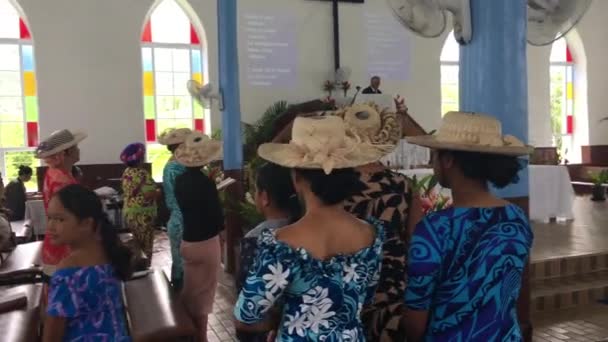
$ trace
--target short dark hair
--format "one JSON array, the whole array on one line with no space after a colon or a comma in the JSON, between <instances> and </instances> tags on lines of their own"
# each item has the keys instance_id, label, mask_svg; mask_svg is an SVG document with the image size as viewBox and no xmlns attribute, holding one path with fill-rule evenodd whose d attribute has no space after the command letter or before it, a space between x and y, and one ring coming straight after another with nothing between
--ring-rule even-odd
<instances>
[{"instance_id":1,"label":"short dark hair","mask_svg":"<svg viewBox=\"0 0 608 342\"><path fill-rule=\"evenodd\" d=\"M360 180L360 174L352 168L346 168L344 169L335 169L329 174L325 174L324 170L312 169L296 169L297 174L310 182L311 190L325 205L335 205L363 191L368 187Z\"/></svg>"},{"instance_id":2,"label":"short dark hair","mask_svg":"<svg viewBox=\"0 0 608 342\"><path fill-rule=\"evenodd\" d=\"M371 80L377 79L378 80L382 79L380 77L380 76L375 75L371 77Z\"/></svg>"},{"instance_id":3,"label":"short dark hair","mask_svg":"<svg viewBox=\"0 0 608 342\"><path fill-rule=\"evenodd\" d=\"M518 172L524 167L525 160L511 156L473 152L438 150L440 158L448 153L452 155L455 162L462 171L465 177L481 181L485 183L490 182L497 188L503 188L510 184L519 182Z\"/></svg>"},{"instance_id":4,"label":"short dark hair","mask_svg":"<svg viewBox=\"0 0 608 342\"><path fill-rule=\"evenodd\" d=\"M26 165L20 165L18 169L18 176L30 176L34 173L33 172L32 168Z\"/></svg>"}]
</instances>

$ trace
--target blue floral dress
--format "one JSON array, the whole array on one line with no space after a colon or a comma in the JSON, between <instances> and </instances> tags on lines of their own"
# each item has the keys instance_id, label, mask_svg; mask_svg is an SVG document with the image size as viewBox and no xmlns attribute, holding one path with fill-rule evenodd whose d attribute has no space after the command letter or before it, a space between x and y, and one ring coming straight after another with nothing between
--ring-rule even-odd
<instances>
[{"instance_id":1,"label":"blue floral dress","mask_svg":"<svg viewBox=\"0 0 608 342\"><path fill-rule=\"evenodd\" d=\"M246 324L254 324L264 320L269 309L277 305L282 307L282 317L277 333L277 341L365 341L360 315L363 305L373 299L379 276L384 235L382 224L373 221L377 231L374 244L351 255L340 255L324 261L316 259L302 248L295 249L276 239L275 232L263 231L259 243L260 247L257 257L241 292L234 310L236 319Z\"/></svg>"},{"instance_id":2,"label":"blue floral dress","mask_svg":"<svg viewBox=\"0 0 608 342\"><path fill-rule=\"evenodd\" d=\"M186 171L185 167L175 161L169 161L165 166L163 173L163 189L166 205L170 212L170 217L167 225L167 229L170 242L172 260L171 277L171 282L180 282L183 277L183 261L180 253L180 249L183 233L183 218L175 194L175 186L176 178Z\"/></svg>"},{"instance_id":3,"label":"blue floral dress","mask_svg":"<svg viewBox=\"0 0 608 342\"><path fill-rule=\"evenodd\" d=\"M89 267L78 267L61 269L55 272L51 279L50 286L49 301L47 311L48 316L65 318L67 322L63 341L131 341L128 333L122 298L121 281L116 277L113 267L109 264Z\"/></svg>"},{"instance_id":4,"label":"blue floral dress","mask_svg":"<svg viewBox=\"0 0 608 342\"><path fill-rule=\"evenodd\" d=\"M429 311L429 321L425 337L427 341L522 341L516 310L516 304L520 291L523 269L527 263L533 236L527 217L521 209L513 204L504 207L488 208L453 208L429 214L417 227L411 241L408 271L408 284L405 296L406 307L413 310Z\"/></svg>"}]
</instances>

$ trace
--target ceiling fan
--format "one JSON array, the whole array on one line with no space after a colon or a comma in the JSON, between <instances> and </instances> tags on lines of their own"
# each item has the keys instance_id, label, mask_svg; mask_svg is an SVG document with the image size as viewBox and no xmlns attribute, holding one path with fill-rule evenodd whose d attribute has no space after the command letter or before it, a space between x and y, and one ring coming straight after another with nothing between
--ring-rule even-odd
<instances>
[{"instance_id":1,"label":"ceiling fan","mask_svg":"<svg viewBox=\"0 0 608 342\"><path fill-rule=\"evenodd\" d=\"M590 6L592 0L528 0L528 25L527 40L529 44L536 46L550 45L551 43L567 34L582 18Z\"/></svg>"}]
</instances>

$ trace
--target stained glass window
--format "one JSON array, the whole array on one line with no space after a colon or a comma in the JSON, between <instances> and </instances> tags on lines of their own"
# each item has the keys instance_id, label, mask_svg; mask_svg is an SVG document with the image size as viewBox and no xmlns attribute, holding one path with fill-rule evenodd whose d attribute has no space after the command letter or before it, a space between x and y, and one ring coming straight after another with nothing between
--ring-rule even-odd
<instances>
[{"instance_id":1,"label":"stained glass window","mask_svg":"<svg viewBox=\"0 0 608 342\"><path fill-rule=\"evenodd\" d=\"M457 111L459 108L459 46L451 33L446 40L442 50L440 58L441 70L441 114L443 115L450 111Z\"/></svg>"},{"instance_id":2,"label":"stained glass window","mask_svg":"<svg viewBox=\"0 0 608 342\"><path fill-rule=\"evenodd\" d=\"M7 0L0 0L0 171L6 181L16 178L19 165L38 166L37 161L31 157L31 149L38 145L39 127L39 117L34 55L34 51L28 26L15 7ZM27 184L28 189L36 189L35 180Z\"/></svg>"},{"instance_id":3,"label":"stained glass window","mask_svg":"<svg viewBox=\"0 0 608 342\"><path fill-rule=\"evenodd\" d=\"M575 62L565 39L563 37L553 42L550 58L550 98L551 122L553 137L553 143L557 148L563 159L569 159L574 147L572 136L574 132L575 119L574 110L574 79L575 75L574 70Z\"/></svg>"},{"instance_id":4,"label":"stained glass window","mask_svg":"<svg viewBox=\"0 0 608 342\"><path fill-rule=\"evenodd\" d=\"M209 115L207 110L200 106L197 102L193 101L187 90L187 80L194 79L205 84L206 55L197 31L182 8L173 0L162 0L153 11L145 25L142 35L142 53L144 112L146 141L148 145L148 162L152 163L153 177L157 180L162 180L162 170L166 162L170 157L170 153L163 147L157 144L156 137L165 129L175 127L185 127L205 131L209 129L205 124L205 118Z\"/></svg>"}]
</instances>

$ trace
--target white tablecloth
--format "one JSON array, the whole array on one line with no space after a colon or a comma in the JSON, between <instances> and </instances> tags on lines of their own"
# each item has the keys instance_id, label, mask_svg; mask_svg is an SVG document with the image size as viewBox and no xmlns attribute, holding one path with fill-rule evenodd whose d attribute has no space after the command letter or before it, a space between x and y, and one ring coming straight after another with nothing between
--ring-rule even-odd
<instances>
[{"instance_id":1,"label":"white tablecloth","mask_svg":"<svg viewBox=\"0 0 608 342\"><path fill-rule=\"evenodd\" d=\"M34 235L44 235L46 228L46 214L44 208L44 204L43 200L29 200L26 202L25 219L30 221L31 226L32 224Z\"/></svg>"},{"instance_id":2,"label":"white tablecloth","mask_svg":"<svg viewBox=\"0 0 608 342\"><path fill-rule=\"evenodd\" d=\"M381 161L392 168L405 169L405 170L422 165L428 165L430 160L430 149L423 147L407 143L403 138L392 153L384 157Z\"/></svg>"},{"instance_id":3,"label":"white tablecloth","mask_svg":"<svg viewBox=\"0 0 608 342\"><path fill-rule=\"evenodd\" d=\"M564 166L542 165L529 165L530 218L534 220L544 221L545 222L552 218L563 219L573 219L573 213L572 208L575 195L567 168Z\"/></svg>"}]
</instances>

